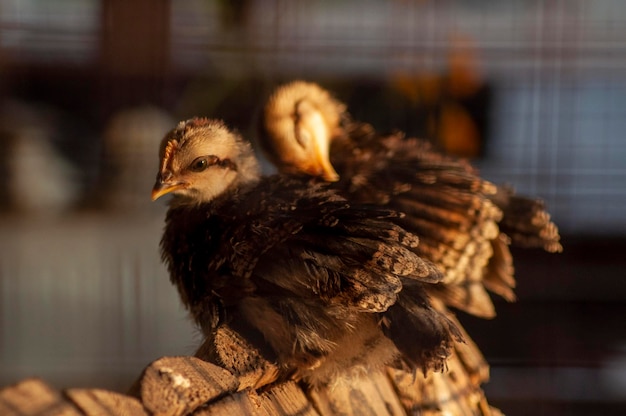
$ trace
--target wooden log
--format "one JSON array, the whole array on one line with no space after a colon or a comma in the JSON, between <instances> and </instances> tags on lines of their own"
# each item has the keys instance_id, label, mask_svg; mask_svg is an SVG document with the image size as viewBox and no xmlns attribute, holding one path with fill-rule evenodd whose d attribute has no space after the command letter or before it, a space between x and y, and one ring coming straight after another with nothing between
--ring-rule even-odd
<instances>
[{"instance_id":1,"label":"wooden log","mask_svg":"<svg viewBox=\"0 0 626 416\"><path fill-rule=\"evenodd\" d=\"M208 406L198 409L192 416L221 416L244 415L254 415L258 414L257 409L256 400L253 400L254 393L247 390L245 390L224 397Z\"/></svg>"},{"instance_id":2,"label":"wooden log","mask_svg":"<svg viewBox=\"0 0 626 416\"><path fill-rule=\"evenodd\" d=\"M64 399L59 392L56 391L41 380L37 379L26 379L16 384L3 388L0 392L0 414L4 416L78 416L83 414L69 402Z\"/></svg>"},{"instance_id":3,"label":"wooden log","mask_svg":"<svg viewBox=\"0 0 626 416\"><path fill-rule=\"evenodd\" d=\"M390 374L373 372L357 377L345 378L330 385L314 388L305 388L302 394L308 397L310 407L322 415L402 415L420 412L430 415L441 415L451 411L455 414L490 415L490 410L479 384L488 379L488 367L472 340L466 334L467 344L457 344L446 374L437 373L428 377L390 370ZM236 395L215 403L203 410L204 414L227 414L231 412L251 412L255 414L266 414L266 407L260 406L262 394L255 395L254 391L260 388L267 394L273 394L281 384L272 385L275 367L237 333L225 326L213 340L207 340L196 354L226 365L229 370L241 375L240 390L248 391L247 395ZM292 408L291 398L283 395L276 399L281 409ZM273 411L269 414L292 414ZM450 319L456 319L450 314Z\"/></svg>"},{"instance_id":4,"label":"wooden log","mask_svg":"<svg viewBox=\"0 0 626 416\"><path fill-rule=\"evenodd\" d=\"M311 416L320 414L314 409L313 405L306 396L302 389L293 381L277 384L270 389L259 394L260 407L267 410L268 414L284 416L291 415L296 416Z\"/></svg>"},{"instance_id":5,"label":"wooden log","mask_svg":"<svg viewBox=\"0 0 626 416\"><path fill-rule=\"evenodd\" d=\"M214 338L205 340L194 355L200 359L214 363L226 369L237 377L239 381L239 390L256 389L275 382L278 375L278 367L264 358L262 353L238 333L226 325L222 325L217 330Z\"/></svg>"},{"instance_id":6,"label":"wooden log","mask_svg":"<svg viewBox=\"0 0 626 416\"><path fill-rule=\"evenodd\" d=\"M65 395L87 416L122 416L124 415L149 416L140 401L135 398L106 390L98 389L80 389L76 388L65 391Z\"/></svg>"},{"instance_id":7,"label":"wooden log","mask_svg":"<svg viewBox=\"0 0 626 416\"><path fill-rule=\"evenodd\" d=\"M314 408L298 385L294 381L272 385L262 392L258 392L250 389L225 397L218 401L213 403L208 406L197 411L193 416L223 416L240 415L263 416L314 416L319 415Z\"/></svg>"},{"instance_id":8,"label":"wooden log","mask_svg":"<svg viewBox=\"0 0 626 416\"><path fill-rule=\"evenodd\" d=\"M237 391L239 382L233 375L224 369L194 357L164 357L150 364L145 370L140 382L140 396L145 408L155 415L164 416L176 416L190 414L199 407L218 398Z\"/></svg>"}]
</instances>

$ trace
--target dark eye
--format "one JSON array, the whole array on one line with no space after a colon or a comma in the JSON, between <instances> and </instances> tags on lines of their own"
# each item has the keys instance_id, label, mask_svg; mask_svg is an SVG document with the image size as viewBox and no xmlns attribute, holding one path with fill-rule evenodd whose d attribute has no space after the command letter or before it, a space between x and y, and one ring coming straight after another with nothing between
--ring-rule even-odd
<instances>
[{"instance_id":1,"label":"dark eye","mask_svg":"<svg viewBox=\"0 0 626 416\"><path fill-rule=\"evenodd\" d=\"M206 157L199 157L193 161L189 167L189 169L195 172L200 172L206 169L209 165L208 161Z\"/></svg>"}]
</instances>

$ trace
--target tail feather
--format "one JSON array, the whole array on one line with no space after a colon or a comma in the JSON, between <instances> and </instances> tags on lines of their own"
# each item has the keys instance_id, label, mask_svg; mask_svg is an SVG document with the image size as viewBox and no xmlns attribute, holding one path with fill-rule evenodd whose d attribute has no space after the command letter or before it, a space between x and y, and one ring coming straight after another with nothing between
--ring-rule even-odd
<instances>
[{"instance_id":1,"label":"tail feather","mask_svg":"<svg viewBox=\"0 0 626 416\"><path fill-rule=\"evenodd\" d=\"M516 297L514 291L516 284L514 274L513 259L509 249L509 239L505 234L500 234L498 238L491 241L493 250L493 254L489 262L485 271L484 282L485 287L492 292L498 294L508 301L515 301Z\"/></svg>"},{"instance_id":2,"label":"tail feather","mask_svg":"<svg viewBox=\"0 0 626 416\"><path fill-rule=\"evenodd\" d=\"M544 202L539 199L517 195L511 187L503 186L498 188L497 194L493 196L493 202L503 210L503 218L500 225L501 231L509 236L513 245L525 248L541 248L549 252L561 252L562 248L558 228L551 220L550 216L546 210Z\"/></svg>"},{"instance_id":3,"label":"tail feather","mask_svg":"<svg viewBox=\"0 0 626 416\"><path fill-rule=\"evenodd\" d=\"M432 289L433 297L437 297L450 306L471 314L478 317L485 318L492 318L496 316L495 308L490 296L481 281L466 281L460 284L448 285L439 285Z\"/></svg>"}]
</instances>

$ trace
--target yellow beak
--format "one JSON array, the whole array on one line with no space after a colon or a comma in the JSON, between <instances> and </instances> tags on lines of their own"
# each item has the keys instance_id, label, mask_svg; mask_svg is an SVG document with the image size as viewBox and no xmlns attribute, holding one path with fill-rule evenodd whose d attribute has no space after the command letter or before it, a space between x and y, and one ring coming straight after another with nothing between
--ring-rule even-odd
<instances>
[{"instance_id":1,"label":"yellow beak","mask_svg":"<svg viewBox=\"0 0 626 416\"><path fill-rule=\"evenodd\" d=\"M171 183L162 181L159 177L157 180L152 190L151 197L152 201L156 200L162 196L177 190L185 188L187 184L184 182L179 182Z\"/></svg>"},{"instance_id":2,"label":"yellow beak","mask_svg":"<svg viewBox=\"0 0 626 416\"><path fill-rule=\"evenodd\" d=\"M303 123L306 123L312 137L312 141L313 157L312 164L315 171L311 173L316 176L320 176L326 181L331 182L335 182L339 180L339 176L330 162L329 148L331 140L330 133L327 126L318 112L311 112L308 116L303 118Z\"/></svg>"},{"instance_id":3,"label":"yellow beak","mask_svg":"<svg viewBox=\"0 0 626 416\"><path fill-rule=\"evenodd\" d=\"M325 181L330 182L335 182L339 180L339 176L330 162L327 154L319 154L318 152L316 160L318 167L321 171L321 176Z\"/></svg>"}]
</instances>

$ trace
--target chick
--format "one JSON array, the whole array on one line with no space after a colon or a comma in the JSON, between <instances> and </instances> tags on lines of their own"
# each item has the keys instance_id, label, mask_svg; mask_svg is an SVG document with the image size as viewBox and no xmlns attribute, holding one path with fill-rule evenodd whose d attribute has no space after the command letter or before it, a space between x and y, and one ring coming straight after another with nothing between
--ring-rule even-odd
<instances>
[{"instance_id":1,"label":"chick","mask_svg":"<svg viewBox=\"0 0 626 416\"><path fill-rule=\"evenodd\" d=\"M485 287L511 301L515 298L512 260L509 250L509 241L525 247L538 247L554 252L561 250L558 231L541 201L516 195L511 188L497 186L481 178L478 173L466 160L444 155L425 140L404 137L403 133L380 134L369 124L351 119L345 105L315 83L295 81L278 87L265 103L259 137L262 148L281 172L294 175L306 175L335 183L334 188L351 201L381 205L408 214L397 222L420 237L419 254L437 264L444 274L444 285L438 286L439 295L448 304L478 316L493 318L495 311Z\"/></svg>"},{"instance_id":2,"label":"chick","mask_svg":"<svg viewBox=\"0 0 626 416\"><path fill-rule=\"evenodd\" d=\"M405 213L404 217L393 218L398 225L419 236L420 244L412 250L420 256L434 263L444 275L441 284L425 287L435 308L462 328L449 309L454 307L479 317L490 318L496 315L488 290L511 300L515 300L512 256L509 250L509 242L526 247L539 247L552 252L561 250L558 231L541 201L516 195L511 188L501 187L483 179L467 161L446 155L434 149L429 142L415 138L406 138L403 133L379 134L370 124L353 120L343 103L333 97L331 93L313 82L296 81L278 87L265 103L260 126L260 144L279 172L298 177L311 177L312 183L325 182L351 202L367 203ZM427 377L413 376L400 371L388 370L408 413L437 411L443 414L500 414L489 406L480 386L489 379L489 367L477 345L464 333L465 344L455 342L447 372L431 374Z\"/></svg>"},{"instance_id":3,"label":"chick","mask_svg":"<svg viewBox=\"0 0 626 416\"><path fill-rule=\"evenodd\" d=\"M173 193L161 243L162 257L186 307L207 338L212 339L220 326L228 325L267 354L266 358L276 363L283 377L302 379L312 385L321 385L360 369L378 369L391 364L425 371L443 369L453 343L463 338L454 323L430 304L425 288L439 283L443 277L435 265L415 254L418 239L391 220L401 215L394 211L348 202L324 183L311 184L308 180L286 175L260 176L257 161L248 142L217 120L195 118L182 122L163 139L160 149L160 164L152 195L152 200Z\"/></svg>"}]
</instances>

